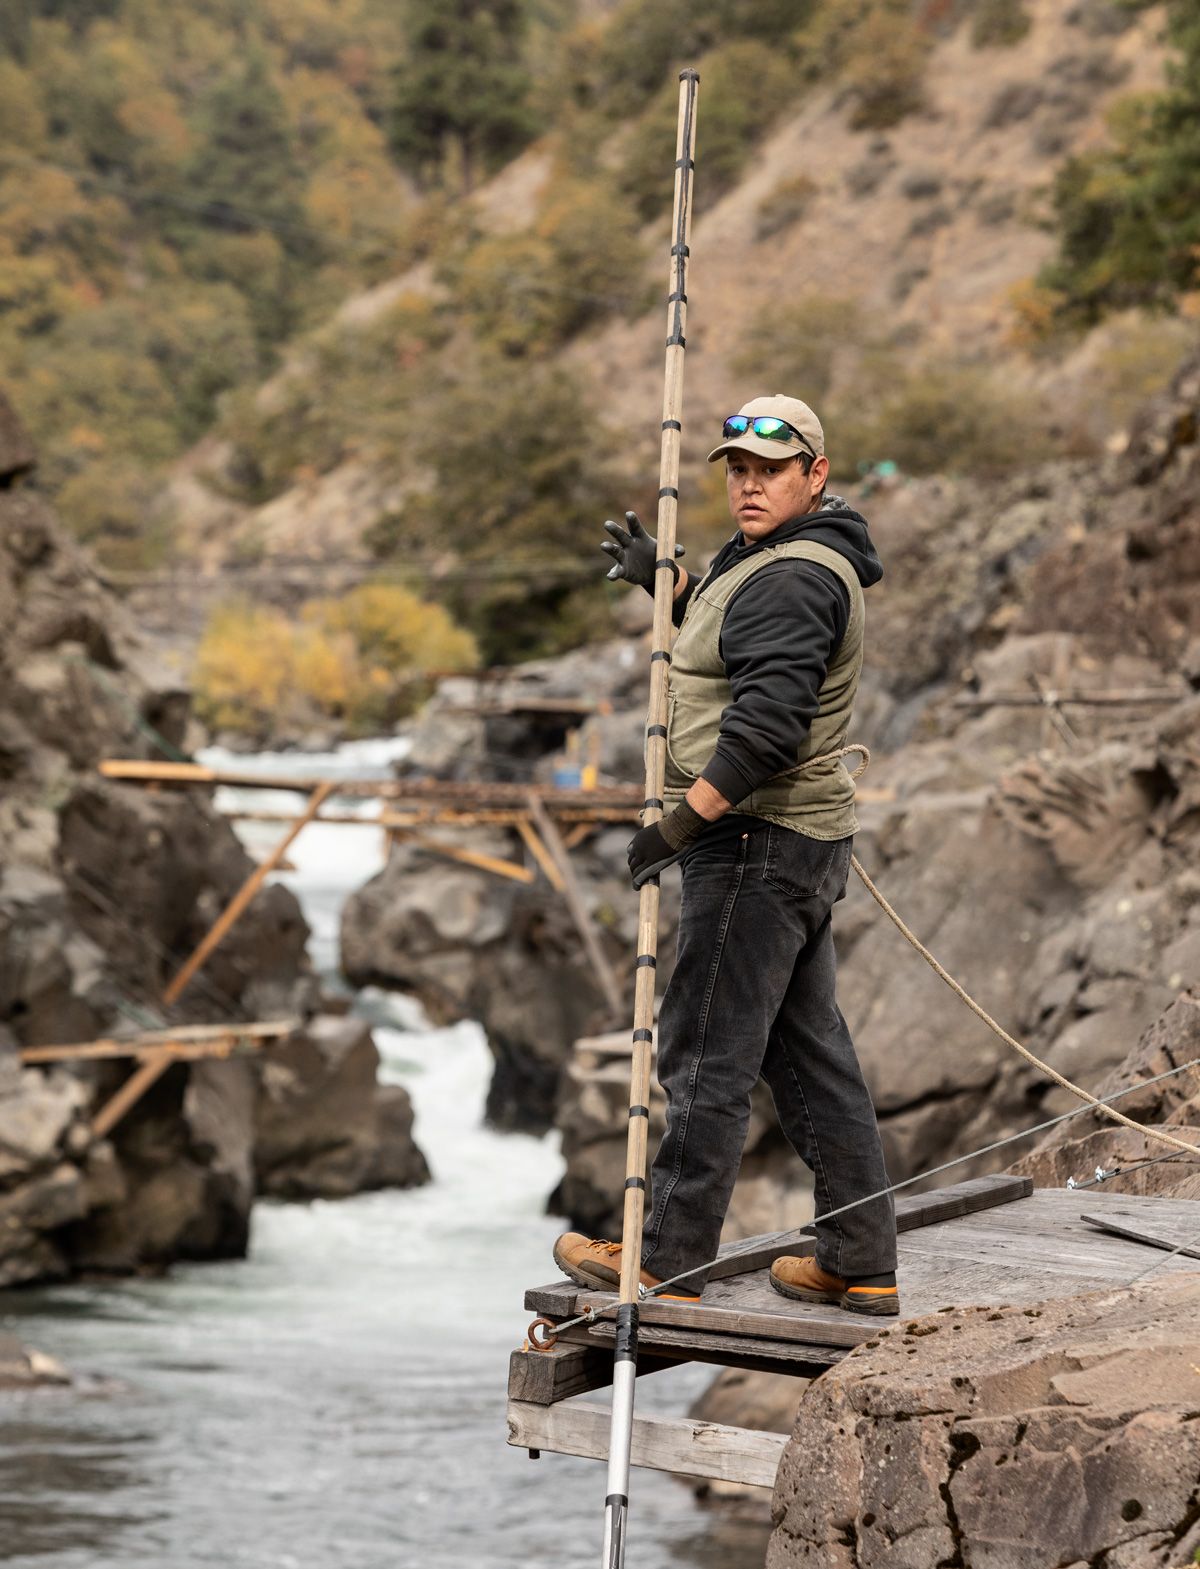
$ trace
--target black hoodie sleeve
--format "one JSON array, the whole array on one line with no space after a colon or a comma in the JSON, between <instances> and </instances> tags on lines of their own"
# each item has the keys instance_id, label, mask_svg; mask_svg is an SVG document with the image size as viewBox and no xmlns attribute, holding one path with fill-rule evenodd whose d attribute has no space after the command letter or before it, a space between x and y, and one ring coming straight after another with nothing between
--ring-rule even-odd
<instances>
[{"instance_id":1,"label":"black hoodie sleeve","mask_svg":"<svg viewBox=\"0 0 1200 1569\"><path fill-rule=\"evenodd\" d=\"M700 775L734 805L774 775L796 764L800 748L819 709L819 693L829 665L849 622L849 592L835 572L805 560L784 560L760 570L736 593L725 613L720 648L734 699L722 714L716 751Z\"/></svg>"},{"instance_id":2,"label":"black hoodie sleeve","mask_svg":"<svg viewBox=\"0 0 1200 1569\"><path fill-rule=\"evenodd\" d=\"M676 628L680 626L689 601L701 579L698 575L691 573L682 568L686 581L685 587L673 602L672 609L672 620Z\"/></svg>"}]
</instances>

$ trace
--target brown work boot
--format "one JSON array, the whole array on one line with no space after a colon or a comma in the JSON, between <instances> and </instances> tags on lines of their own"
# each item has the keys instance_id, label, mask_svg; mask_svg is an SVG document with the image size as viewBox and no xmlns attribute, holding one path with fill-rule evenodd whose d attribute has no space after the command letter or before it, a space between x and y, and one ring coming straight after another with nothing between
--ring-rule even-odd
<instances>
[{"instance_id":1,"label":"brown work boot","mask_svg":"<svg viewBox=\"0 0 1200 1569\"><path fill-rule=\"evenodd\" d=\"M619 1288L622 1253L622 1245L603 1239L590 1239L580 1233L568 1232L560 1236L554 1244L553 1257L558 1268L578 1285L588 1288L615 1291ZM654 1300L685 1302L700 1302L700 1294L679 1293L661 1293ZM659 1280L644 1269L639 1272L640 1283L648 1289L659 1285Z\"/></svg>"},{"instance_id":2,"label":"brown work boot","mask_svg":"<svg viewBox=\"0 0 1200 1569\"><path fill-rule=\"evenodd\" d=\"M770 1285L781 1294L797 1300L826 1304L836 1304L848 1311L870 1316L894 1316L899 1314L898 1292L894 1275L885 1275L849 1280L826 1271L810 1256L783 1256L775 1260L770 1269Z\"/></svg>"}]
</instances>

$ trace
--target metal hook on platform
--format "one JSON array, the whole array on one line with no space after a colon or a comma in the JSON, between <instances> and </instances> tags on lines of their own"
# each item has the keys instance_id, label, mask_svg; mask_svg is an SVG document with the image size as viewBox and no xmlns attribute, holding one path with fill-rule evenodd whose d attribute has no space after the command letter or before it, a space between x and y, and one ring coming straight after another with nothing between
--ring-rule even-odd
<instances>
[{"instance_id":1,"label":"metal hook on platform","mask_svg":"<svg viewBox=\"0 0 1200 1569\"><path fill-rule=\"evenodd\" d=\"M554 1320L543 1316L535 1319L529 1326L527 1333L527 1345L534 1351L542 1352L550 1350L555 1344L558 1338L555 1332L557 1326Z\"/></svg>"}]
</instances>

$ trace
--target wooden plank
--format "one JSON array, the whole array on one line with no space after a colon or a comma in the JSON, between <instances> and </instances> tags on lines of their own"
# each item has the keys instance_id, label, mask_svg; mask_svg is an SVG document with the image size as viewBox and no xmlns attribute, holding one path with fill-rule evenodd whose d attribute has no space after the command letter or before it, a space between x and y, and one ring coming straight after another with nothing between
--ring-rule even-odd
<instances>
[{"instance_id":1,"label":"wooden plank","mask_svg":"<svg viewBox=\"0 0 1200 1569\"><path fill-rule=\"evenodd\" d=\"M105 759L97 767L103 777L135 783L159 782L185 785L200 784L312 794L323 785L329 785L336 796L378 798L405 803L420 803L432 809L527 811L528 785L486 781L452 781L382 778L367 779L294 776L216 769L193 763L148 762L143 760ZM553 804L556 817L572 812L582 821L598 819L611 812L626 820L635 818L642 804L642 792L635 786L606 786L594 789L544 787L539 792L543 799Z\"/></svg>"},{"instance_id":2,"label":"wooden plank","mask_svg":"<svg viewBox=\"0 0 1200 1569\"><path fill-rule=\"evenodd\" d=\"M845 1348L677 1329L660 1325L640 1325L639 1345L653 1347L662 1358L785 1374L802 1379L815 1378L846 1355ZM565 1332L564 1340L572 1344L601 1346L611 1361L615 1324L609 1318L590 1326L581 1325Z\"/></svg>"},{"instance_id":3,"label":"wooden plank","mask_svg":"<svg viewBox=\"0 0 1200 1569\"><path fill-rule=\"evenodd\" d=\"M897 1232L902 1233L1029 1197L1033 1191L1032 1180L1026 1177L997 1174L973 1179L925 1193L901 1195L895 1204ZM804 1256L812 1253L815 1245L812 1223L796 1231L772 1234L746 1243L726 1244L720 1250L718 1260L708 1276L712 1280L769 1267L777 1257L789 1254Z\"/></svg>"},{"instance_id":4,"label":"wooden plank","mask_svg":"<svg viewBox=\"0 0 1200 1569\"><path fill-rule=\"evenodd\" d=\"M28 1064L58 1061L105 1059L139 1056L168 1045L177 1056L185 1057L224 1054L239 1046L255 1046L286 1036L299 1027L299 1019L230 1027L221 1025L182 1026L175 1030L148 1031L124 1038L103 1038L87 1042L26 1047L19 1051L21 1062Z\"/></svg>"},{"instance_id":5,"label":"wooden plank","mask_svg":"<svg viewBox=\"0 0 1200 1569\"><path fill-rule=\"evenodd\" d=\"M334 781L328 780L321 782L310 796L304 811L270 853L244 882L225 909L164 991L164 1002L169 1006L175 1003L207 959L228 933L285 853L307 824L315 818L325 800L334 788Z\"/></svg>"},{"instance_id":6,"label":"wooden plank","mask_svg":"<svg viewBox=\"0 0 1200 1569\"><path fill-rule=\"evenodd\" d=\"M1084 1215L1080 1218L1090 1225L1136 1243L1171 1252L1177 1252L1177 1256L1200 1260L1200 1247L1193 1244L1200 1244L1200 1224L1194 1223L1189 1237L1174 1239L1135 1227L1127 1220L1118 1221L1113 1218L1095 1215Z\"/></svg>"},{"instance_id":7,"label":"wooden plank","mask_svg":"<svg viewBox=\"0 0 1200 1569\"><path fill-rule=\"evenodd\" d=\"M444 842L393 824L385 817L373 819L373 826L383 825L393 840L404 840L424 852L526 884L534 882L535 873L529 868L509 860Z\"/></svg>"},{"instance_id":8,"label":"wooden plank","mask_svg":"<svg viewBox=\"0 0 1200 1569\"><path fill-rule=\"evenodd\" d=\"M601 1346L559 1343L546 1352L515 1350L510 1354L508 1398L540 1405L551 1404L577 1394L610 1386L613 1378L613 1352ZM674 1360L638 1355L637 1374L642 1376L677 1364Z\"/></svg>"},{"instance_id":9,"label":"wooden plank","mask_svg":"<svg viewBox=\"0 0 1200 1569\"><path fill-rule=\"evenodd\" d=\"M681 1474L771 1488L789 1434L763 1432L689 1419L634 1415L630 1460L633 1465ZM513 1446L607 1460L611 1414L607 1407L574 1398L549 1407L511 1400L508 1406L508 1443Z\"/></svg>"},{"instance_id":10,"label":"wooden plank","mask_svg":"<svg viewBox=\"0 0 1200 1569\"><path fill-rule=\"evenodd\" d=\"M1200 1214L1192 1202L1038 1189L1023 1205L1008 1205L910 1229L899 1239L901 1322L953 1305L1024 1305L1123 1283L1137 1272L1141 1250L1136 1241L1092 1235L1085 1218L1106 1213L1117 1223L1158 1237L1169 1246L1191 1239L1200 1226ZM795 1359L814 1356L815 1347L849 1347L879 1332L880 1320L857 1319L836 1306L792 1302L772 1290L765 1269L710 1281L700 1305L681 1304L652 1299L642 1304L642 1336L647 1342L656 1331L672 1330L672 1344L657 1347L664 1354L706 1344L717 1362L733 1347L756 1341L758 1354L788 1355L783 1345L793 1346ZM535 1293L549 1314L568 1317L588 1305L611 1310L614 1295L584 1291L565 1282ZM568 1332L570 1339L610 1339L611 1319ZM1165 1272L1191 1272L1193 1265L1182 1255L1163 1262Z\"/></svg>"},{"instance_id":11,"label":"wooden plank","mask_svg":"<svg viewBox=\"0 0 1200 1569\"><path fill-rule=\"evenodd\" d=\"M1034 1192L1030 1178L1002 1174L974 1179L939 1190L901 1197L895 1204L898 1234L1029 1197ZM776 1258L786 1254L811 1255L815 1244L811 1225L798 1230L768 1234L758 1238L723 1244L708 1277L710 1282L769 1267ZM580 1288L567 1281L559 1281L526 1291L525 1307L535 1312L571 1315Z\"/></svg>"},{"instance_id":12,"label":"wooden plank","mask_svg":"<svg viewBox=\"0 0 1200 1569\"><path fill-rule=\"evenodd\" d=\"M999 1174L972 1179L936 1191L903 1196L895 1203L898 1234L1031 1197L1034 1189L1030 1178ZM723 1244L708 1277L711 1282L767 1268L776 1258L786 1254L809 1255L815 1247L811 1225L795 1231L774 1233L744 1241ZM527 1290L523 1305L530 1311L567 1317L576 1312L575 1301L582 1289L569 1281L561 1280Z\"/></svg>"}]
</instances>

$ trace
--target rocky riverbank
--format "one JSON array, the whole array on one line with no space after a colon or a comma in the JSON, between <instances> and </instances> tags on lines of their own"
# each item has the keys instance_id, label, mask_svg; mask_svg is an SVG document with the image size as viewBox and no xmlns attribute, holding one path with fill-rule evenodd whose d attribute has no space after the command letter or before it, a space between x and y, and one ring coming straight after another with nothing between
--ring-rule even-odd
<instances>
[{"instance_id":1,"label":"rocky riverbank","mask_svg":"<svg viewBox=\"0 0 1200 1569\"><path fill-rule=\"evenodd\" d=\"M1174 1276L1018 1308L951 1307L922 1319L894 1322L803 1391L777 1479L769 1569L816 1563L836 1569L923 1569L931 1563L992 1564L1010 1569L1039 1569L1046 1563L1143 1569L1187 1563L1200 1542L1197 1524L1196 1348L1200 1341L1200 1276ZM1105 1191L1200 1198L1197 1161L1088 1112L1052 1130L1010 1169L1045 1187L1092 1179L1095 1169L1139 1168L1105 1179ZM1200 1067L1186 1066L1200 1060L1200 988L1182 993L1098 1089L1102 1096L1128 1090L1118 1105L1125 1114L1191 1142L1200 1141ZM1166 1255L1149 1251L1146 1269Z\"/></svg>"},{"instance_id":2,"label":"rocky riverbank","mask_svg":"<svg viewBox=\"0 0 1200 1569\"><path fill-rule=\"evenodd\" d=\"M94 770L104 756L179 759L195 744L187 691L162 668L90 563L31 484L35 453L14 412L0 399L0 959L0 1286L60 1278L83 1269L130 1270L187 1258L236 1256L244 1252L255 1193L306 1196L424 1180L427 1171L411 1136L411 1110L403 1091L376 1083L377 1054L368 1029L326 998L306 956L307 927L294 896L278 884L264 889L174 1009L161 1006L164 987L254 866L206 790L151 792L100 778ZM140 1027L286 1018L299 1021L285 1044L251 1057L174 1064L103 1140L95 1136L90 1117L129 1073L128 1061L23 1068L20 1049L126 1035Z\"/></svg>"}]
</instances>

